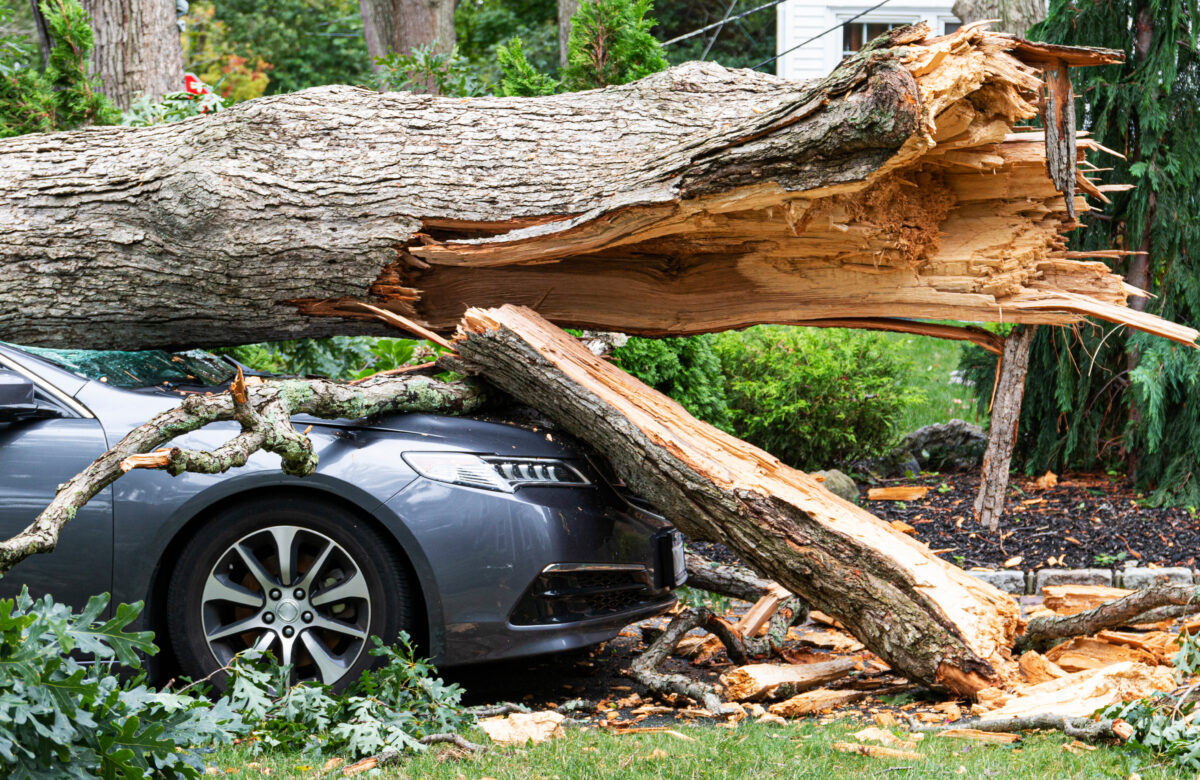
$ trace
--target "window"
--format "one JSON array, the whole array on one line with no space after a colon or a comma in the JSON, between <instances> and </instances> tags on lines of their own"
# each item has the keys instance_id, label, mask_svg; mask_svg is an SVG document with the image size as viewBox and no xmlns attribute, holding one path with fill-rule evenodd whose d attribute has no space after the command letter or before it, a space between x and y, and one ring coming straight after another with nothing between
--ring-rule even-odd
<instances>
[{"instance_id":1,"label":"window","mask_svg":"<svg viewBox=\"0 0 1200 780\"><path fill-rule=\"evenodd\" d=\"M857 21L843 24L843 38L842 57L847 56L862 49L866 43L891 29L906 25L912 22L882 22Z\"/></svg>"},{"instance_id":2,"label":"window","mask_svg":"<svg viewBox=\"0 0 1200 780\"><path fill-rule=\"evenodd\" d=\"M962 21L956 20L946 20L942 22L942 35L948 35L958 30L962 25Z\"/></svg>"}]
</instances>

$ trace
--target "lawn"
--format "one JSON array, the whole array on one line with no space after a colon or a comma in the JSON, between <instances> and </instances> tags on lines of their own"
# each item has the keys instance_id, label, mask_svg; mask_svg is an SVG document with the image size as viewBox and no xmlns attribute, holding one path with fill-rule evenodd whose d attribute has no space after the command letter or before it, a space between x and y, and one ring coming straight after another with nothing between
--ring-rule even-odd
<instances>
[{"instance_id":1,"label":"lawn","mask_svg":"<svg viewBox=\"0 0 1200 780\"><path fill-rule=\"evenodd\" d=\"M448 780L493 778L497 780L574 780L578 778L846 778L870 777L1063 778L1129 777L1135 770L1144 780L1192 776L1157 764L1135 765L1133 757L1116 748L1065 750L1071 741L1059 734L1031 735L1012 746L986 745L970 741L927 736L917 747L924 760L879 759L841 753L831 748L834 741L845 740L863 724L843 721L823 726L810 719L787 726L745 724L731 730L718 726L681 726L677 729L692 742L661 732L618 735L595 729L566 728L566 737L523 748L493 748L478 757L450 758L437 749L398 765L374 770L373 777ZM268 775L272 777L341 777L341 771L321 773L321 763L297 754L253 756L247 748L224 749L210 756L208 764L222 774ZM476 729L467 736L474 741L487 742L484 735Z\"/></svg>"},{"instance_id":2,"label":"lawn","mask_svg":"<svg viewBox=\"0 0 1200 780\"><path fill-rule=\"evenodd\" d=\"M957 370L959 359L965 343L923 336L899 333L881 333L882 337L892 344L894 350L910 360L913 365L910 382L925 394L925 400L907 409L900 422L900 430L907 433L929 424L946 422L951 419L958 418L986 427L987 417L979 415L976 408L976 388L952 381L952 374Z\"/></svg>"}]
</instances>

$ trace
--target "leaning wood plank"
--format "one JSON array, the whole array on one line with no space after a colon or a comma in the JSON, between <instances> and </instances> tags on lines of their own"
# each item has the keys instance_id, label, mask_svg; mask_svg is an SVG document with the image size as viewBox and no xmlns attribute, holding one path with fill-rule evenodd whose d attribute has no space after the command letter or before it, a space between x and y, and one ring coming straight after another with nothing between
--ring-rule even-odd
<instances>
[{"instance_id":1,"label":"leaning wood plank","mask_svg":"<svg viewBox=\"0 0 1200 780\"><path fill-rule=\"evenodd\" d=\"M1158 691L1168 691L1174 688L1175 682L1170 670L1161 666L1151 666L1127 661L1101 668L1078 672L1053 680L1023 689L1021 696L1005 696L992 700L1002 702L1002 706L987 713L988 720L1029 715L1086 716L1100 708L1116 703L1147 697Z\"/></svg>"},{"instance_id":2,"label":"leaning wood plank","mask_svg":"<svg viewBox=\"0 0 1200 780\"><path fill-rule=\"evenodd\" d=\"M890 487L869 488L868 493L868 500L874 500L909 501L923 499L929 490L929 486L888 486Z\"/></svg>"},{"instance_id":3,"label":"leaning wood plank","mask_svg":"<svg viewBox=\"0 0 1200 780\"><path fill-rule=\"evenodd\" d=\"M456 344L460 357L449 364L480 374L523 402L532 403L572 434L606 454L619 475L692 538L722 542L738 552L754 569L844 624L846 629L900 674L913 681L944 687L968 697L997 678L996 668L1015 636L1018 609L1006 595L933 555L924 546L853 504L834 496L811 477L786 466L767 453L691 417L680 405L592 354L575 339L527 308L507 306L496 309L467 311Z\"/></svg>"},{"instance_id":4,"label":"leaning wood plank","mask_svg":"<svg viewBox=\"0 0 1200 780\"><path fill-rule=\"evenodd\" d=\"M1005 506L1011 461L1017 438L1021 406L1031 347L1037 326L1019 325L1007 338L998 369L999 373L992 401L989 434L981 471L980 486L973 508L976 520L991 532L995 533Z\"/></svg>"},{"instance_id":5,"label":"leaning wood plank","mask_svg":"<svg viewBox=\"0 0 1200 780\"><path fill-rule=\"evenodd\" d=\"M890 31L886 40L847 58L828 78L802 83L709 63L687 63L627 85L537 98L449 98L331 86L257 99L196 121L145 128L113 127L0 139L0 313L0 340L48 346L140 348L262 341L305 336L388 332L379 310L439 333L452 330L468 306L529 305L558 324L651 335L680 335L772 322L882 321L941 320L1067 323L1091 314L1191 343L1198 334L1124 307L1130 291L1103 263L1068 256L1069 207L1046 171L1046 141L1010 133L1015 123L1036 116L1047 61L1079 66L1118 61L1118 51L1047 49L976 26L933 39L919 26Z\"/></svg>"},{"instance_id":6,"label":"leaning wood plank","mask_svg":"<svg viewBox=\"0 0 1200 780\"><path fill-rule=\"evenodd\" d=\"M770 697L782 687L792 692L797 693L835 681L848 675L860 662L854 658L842 658L831 661L793 665L769 664L753 664L739 667L721 676L721 681L725 689L726 698L733 701L743 701L758 700Z\"/></svg>"}]
</instances>

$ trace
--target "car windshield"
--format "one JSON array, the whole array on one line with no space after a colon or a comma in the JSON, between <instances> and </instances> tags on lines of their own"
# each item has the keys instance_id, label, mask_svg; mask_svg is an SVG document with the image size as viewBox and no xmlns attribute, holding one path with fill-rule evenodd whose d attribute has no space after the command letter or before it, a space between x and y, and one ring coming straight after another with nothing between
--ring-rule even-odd
<instances>
[{"instance_id":1,"label":"car windshield","mask_svg":"<svg viewBox=\"0 0 1200 780\"><path fill-rule=\"evenodd\" d=\"M229 363L210 353L199 350L176 353L159 350L133 351L99 350L68 350L20 347L25 351L85 377L123 388L143 388L166 384L212 386L220 385L232 379L236 372Z\"/></svg>"}]
</instances>

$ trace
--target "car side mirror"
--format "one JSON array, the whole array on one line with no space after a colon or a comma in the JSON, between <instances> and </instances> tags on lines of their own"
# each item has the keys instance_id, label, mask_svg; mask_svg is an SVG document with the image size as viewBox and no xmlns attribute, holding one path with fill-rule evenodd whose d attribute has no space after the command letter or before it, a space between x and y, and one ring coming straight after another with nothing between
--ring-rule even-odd
<instances>
[{"instance_id":1,"label":"car side mirror","mask_svg":"<svg viewBox=\"0 0 1200 780\"><path fill-rule=\"evenodd\" d=\"M35 399L35 387L32 380L14 371L6 369L0 369L0 422L7 422L34 417L44 416L38 406Z\"/></svg>"}]
</instances>

